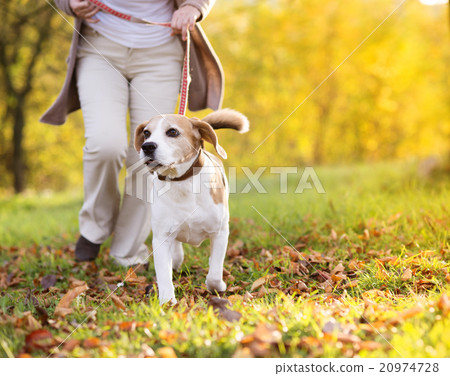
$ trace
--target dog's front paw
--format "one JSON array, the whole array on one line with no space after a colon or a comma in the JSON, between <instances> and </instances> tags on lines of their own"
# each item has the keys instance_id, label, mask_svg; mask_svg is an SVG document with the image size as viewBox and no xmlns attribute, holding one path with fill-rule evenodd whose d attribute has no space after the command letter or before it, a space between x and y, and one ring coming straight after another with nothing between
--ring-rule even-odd
<instances>
[{"instance_id":1,"label":"dog's front paw","mask_svg":"<svg viewBox=\"0 0 450 376\"><path fill-rule=\"evenodd\" d=\"M161 306L165 304L174 305L177 303L177 299L174 296L170 297L169 296L163 297L160 294L159 299L159 301Z\"/></svg>"},{"instance_id":2,"label":"dog's front paw","mask_svg":"<svg viewBox=\"0 0 450 376\"><path fill-rule=\"evenodd\" d=\"M221 279L211 278L207 277L206 284L209 290L212 291L222 292L225 291L227 286L225 282Z\"/></svg>"}]
</instances>

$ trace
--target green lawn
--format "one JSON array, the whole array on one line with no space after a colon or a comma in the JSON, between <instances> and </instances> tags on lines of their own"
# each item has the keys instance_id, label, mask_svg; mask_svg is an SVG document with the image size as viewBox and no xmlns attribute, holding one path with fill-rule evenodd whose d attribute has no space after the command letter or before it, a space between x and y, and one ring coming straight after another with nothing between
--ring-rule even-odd
<instances>
[{"instance_id":1,"label":"green lawn","mask_svg":"<svg viewBox=\"0 0 450 376\"><path fill-rule=\"evenodd\" d=\"M290 176L288 194L279 194L277 175L265 176L263 183L269 193L232 194L230 198L231 230L225 276L229 288L223 297L231 302L229 309L241 314L239 321L227 321L229 313L226 309L220 314L207 304L211 297L204 284L208 259L208 241L198 249L185 245L185 262L181 272L174 275L178 304L173 307L159 307L155 294L155 275L152 264L149 271L137 277L132 275L115 293L114 300L109 295L128 272L108 261L108 241L95 264L77 264L73 262L73 249L77 234L77 216L82 200L81 191L44 196L0 198L0 356L62 356L71 357L94 356L228 357L232 356L341 357L450 357L450 331L449 270L450 186L448 178L424 178L418 176L415 163L395 163L319 168L315 169L327 193L321 195L310 189L301 194L294 194L300 176ZM55 308L65 294L86 285L90 288L72 300L64 317L55 313ZM237 186L241 188L248 182L240 179ZM51 287L44 285L54 277Z\"/></svg>"}]
</instances>

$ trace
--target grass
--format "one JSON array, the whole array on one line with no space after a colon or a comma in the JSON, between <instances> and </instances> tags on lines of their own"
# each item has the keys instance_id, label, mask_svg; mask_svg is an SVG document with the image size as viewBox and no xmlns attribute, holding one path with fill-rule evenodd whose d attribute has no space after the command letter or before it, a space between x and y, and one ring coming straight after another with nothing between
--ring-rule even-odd
<instances>
[{"instance_id":1,"label":"grass","mask_svg":"<svg viewBox=\"0 0 450 376\"><path fill-rule=\"evenodd\" d=\"M155 295L155 276L153 267L133 283L127 283L115 292L123 306L105 298L127 270L113 265L108 259L108 241L95 265L73 263L73 244L77 237L77 214L82 202L81 193L61 193L45 196L11 197L0 199L0 319L0 356L100 356L105 357L128 356L228 357L233 356L340 357L446 357L450 356L449 249L449 181L445 177L433 180L418 177L414 163L385 163L346 167L326 167L315 169L327 194L306 190L301 194L294 194L300 176L290 176L288 194L279 194L277 175L266 175L261 182L269 193L232 194L230 198L231 230L228 255L225 265L228 289L223 297L231 302L229 309L242 315L239 321L229 321L207 304L211 297L204 284L208 262L208 241L199 248L185 246L185 262L181 271L174 276L178 305L160 308ZM60 298L81 281L85 281L90 289L73 300L71 313L62 318L54 314ZM41 278L50 274L57 276L56 283L47 290L42 287ZM48 331L43 343L28 335L39 327ZM79 323L83 323L61 347L55 348ZM242 179L238 183L238 193L248 181ZM253 284L259 278L260 286L252 290ZM88 317L98 305L96 314Z\"/></svg>"}]
</instances>

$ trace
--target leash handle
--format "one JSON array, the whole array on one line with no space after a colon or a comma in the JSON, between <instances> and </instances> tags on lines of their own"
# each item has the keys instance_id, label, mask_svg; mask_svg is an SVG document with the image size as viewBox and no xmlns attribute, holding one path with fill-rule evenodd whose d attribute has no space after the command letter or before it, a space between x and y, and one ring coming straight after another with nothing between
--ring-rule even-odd
<instances>
[{"instance_id":1,"label":"leash handle","mask_svg":"<svg viewBox=\"0 0 450 376\"><path fill-rule=\"evenodd\" d=\"M187 32L186 48L182 72L182 78L180 90L180 101L178 114L182 115L184 116L186 112L189 87L191 81L190 72L190 33L188 29ZM171 22L155 22L132 16L118 11L113 9L102 2L97 0L86 0L95 5L104 11L112 15L130 22L139 23L156 26L171 27Z\"/></svg>"}]
</instances>

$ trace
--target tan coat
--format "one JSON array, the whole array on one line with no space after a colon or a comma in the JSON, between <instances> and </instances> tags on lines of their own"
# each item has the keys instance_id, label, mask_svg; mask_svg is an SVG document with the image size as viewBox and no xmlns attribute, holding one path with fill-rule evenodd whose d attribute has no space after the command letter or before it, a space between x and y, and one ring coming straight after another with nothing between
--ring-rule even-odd
<instances>
[{"instance_id":1,"label":"tan coat","mask_svg":"<svg viewBox=\"0 0 450 376\"><path fill-rule=\"evenodd\" d=\"M208 108L216 110L221 107L223 96L224 77L222 68L219 60L199 24L197 23L195 29L191 34L191 59L190 64L192 81L190 87L188 102L188 106L191 111L196 111ZM42 116L40 122L56 125L63 125L68 114L80 108L75 75L77 50L82 22L80 18L75 18L74 31L68 59L67 60L68 67L65 80L62 89L54 103L51 106ZM197 8L201 13L201 19L205 18L214 4L215 0L174 0L177 7L187 5L191 5ZM58 7L64 12L72 16L75 16L69 5L69 0L55 0Z\"/></svg>"}]
</instances>

